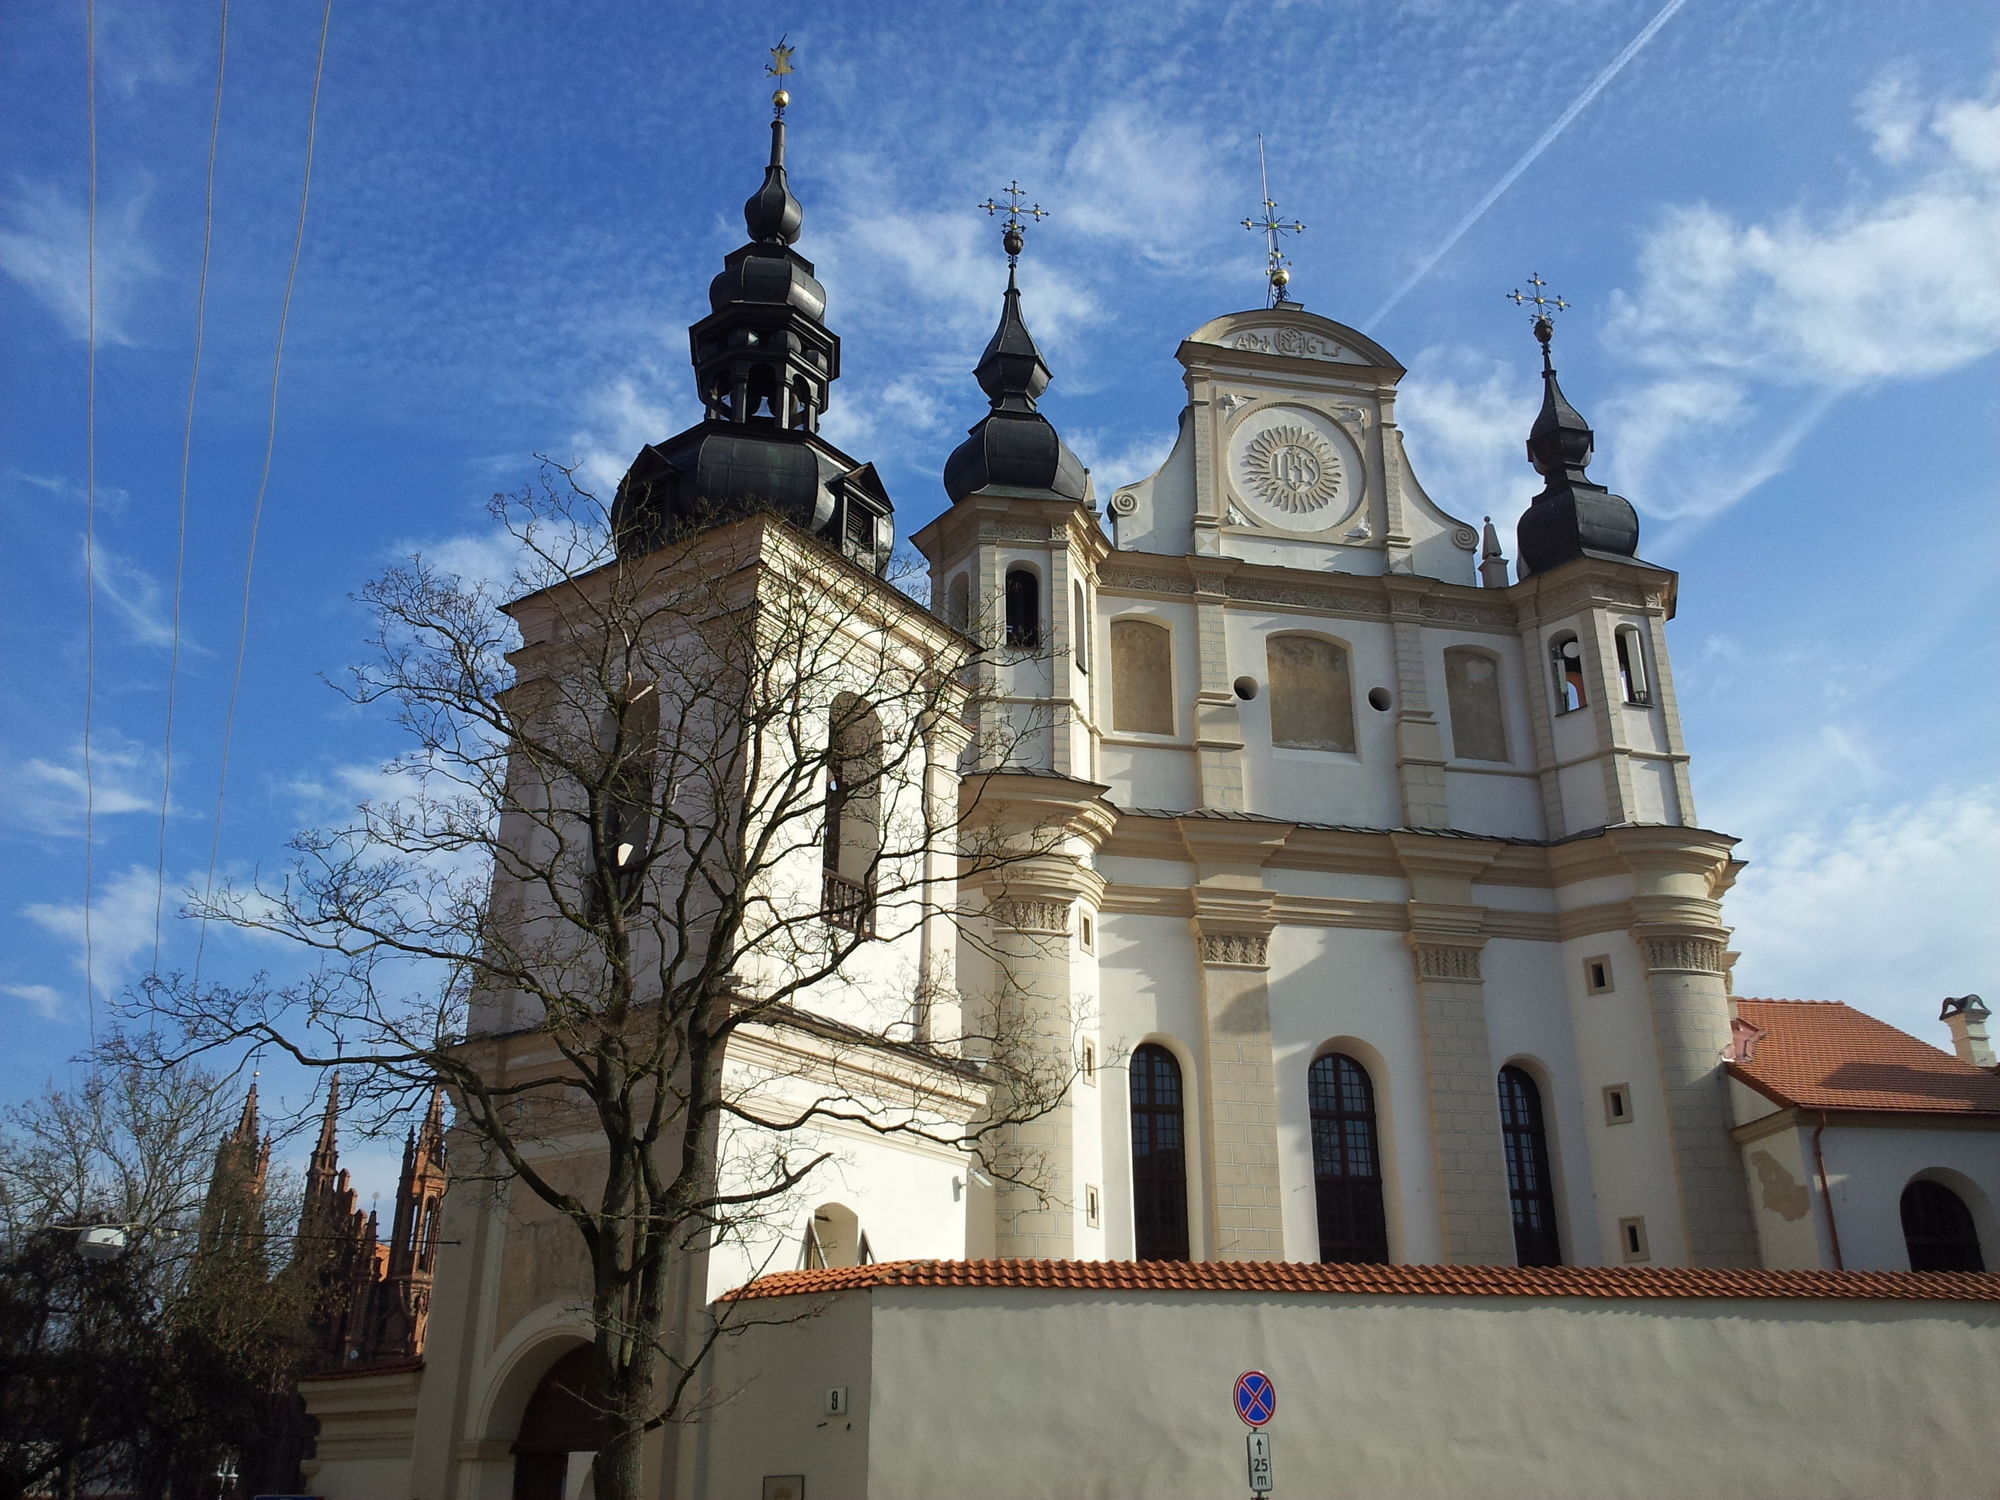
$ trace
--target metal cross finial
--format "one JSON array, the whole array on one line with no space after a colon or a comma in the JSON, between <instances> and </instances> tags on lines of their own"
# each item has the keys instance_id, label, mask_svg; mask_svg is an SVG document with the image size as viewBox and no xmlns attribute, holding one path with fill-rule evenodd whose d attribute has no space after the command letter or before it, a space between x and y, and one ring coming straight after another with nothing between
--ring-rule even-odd
<instances>
[{"instance_id":1,"label":"metal cross finial","mask_svg":"<svg viewBox=\"0 0 2000 1500\"><path fill-rule=\"evenodd\" d=\"M1266 277L1270 287L1270 305L1274 306L1289 300L1290 261L1283 254L1279 236L1284 233L1302 233L1306 226L1298 221L1283 221L1278 216L1278 206L1269 193L1268 175L1263 135L1257 135L1262 191L1262 218L1245 218L1241 223L1244 228L1262 231L1266 237L1267 252Z\"/></svg>"},{"instance_id":2,"label":"metal cross finial","mask_svg":"<svg viewBox=\"0 0 2000 1500\"><path fill-rule=\"evenodd\" d=\"M772 61L766 65L766 76L777 80L778 86L774 91L772 98L777 117L782 118L784 110L790 101L789 91L783 85L784 77L796 71L791 60L797 49L787 45L788 33L781 37L779 44L769 49Z\"/></svg>"},{"instance_id":3,"label":"metal cross finial","mask_svg":"<svg viewBox=\"0 0 2000 1500\"><path fill-rule=\"evenodd\" d=\"M1554 329L1554 315L1573 306L1560 297L1546 295L1547 283L1536 273L1531 273L1527 283L1532 292L1525 293L1518 289L1504 295L1518 306L1531 308L1535 314L1534 333L1543 348L1546 357Z\"/></svg>"},{"instance_id":4,"label":"metal cross finial","mask_svg":"<svg viewBox=\"0 0 2000 1500\"><path fill-rule=\"evenodd\" d=\"M1007 216L1003 224L1003 245L1006 251L1010 270L1016 266L1025 242L1025 226L1023 216L1036 222L1051 215L1037 203L1024 206L1021 201L1027 195L1016 180L1012 180L999 196L1005 196L1009 200L1004 206L991 197L985 202L975 206L986 211L991 216L1004 212Z\"/></svg>"}]
</instances>

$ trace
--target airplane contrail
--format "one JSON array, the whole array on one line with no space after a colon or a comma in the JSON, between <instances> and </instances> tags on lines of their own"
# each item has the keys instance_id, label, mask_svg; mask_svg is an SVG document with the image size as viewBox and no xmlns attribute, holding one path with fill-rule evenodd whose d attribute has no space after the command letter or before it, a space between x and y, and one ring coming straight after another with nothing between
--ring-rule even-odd
<instances>
[{"instance_id":1,"label":"airplane contrail","mask_svg":"<svg viewBox=\"0 0 2000 1500\"><path fill-rule=\"evenodd\" d=\"M1372 316L1370 326L1377 325L1423 279L1481 217L1499 199L1650 40L1688 1L1669 0L1570 104L1488 192L1475 205Z\"/></svg>"}]
</instances>

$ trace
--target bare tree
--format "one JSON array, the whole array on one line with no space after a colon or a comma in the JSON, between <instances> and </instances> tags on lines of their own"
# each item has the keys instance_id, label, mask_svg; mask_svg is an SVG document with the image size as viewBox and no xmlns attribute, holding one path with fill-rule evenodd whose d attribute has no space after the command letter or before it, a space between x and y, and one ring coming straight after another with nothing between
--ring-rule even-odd
<instances>
[{"instance_id":1,"label":"bare tree","mask_svg":"<svg viewBox=\"0 0 2000 1500\"><path fill-rule=\"evenodd\" d=\"M1003 890L1010 870L1069 857L1071 831L1058 820L1000 817L983 790L1033 722L982 710L976 644L871 572L770 517L741 518L634 556L613 547L600 511L558 476L494 506L521 562L502 589L411 559L368 586L373 656L346 689L356 703L387 705L408 737L409 796L365 804L349 826L300 834L283 880L223 893L203 914L297 941L319 959L298 983L202 989L162 982L148 999L201 1048L257 1039L312 1065L364 1069L378 1091L448 1086L464 1147L454 1155L454 1183L484 1175L525 1191L570 1229L586 1264L594 1381L610 1435L595 1459L597 1495L636 1498L644 1432L695 1413L695 1374L727 1321L673 1327L671 1287L693 1259L727 1250L755 1259L835 1152L832 1129L957 1148L997 1177L1032 1184L1038 1162L1012 1132L1058 1105L1073 1078L1073 1020L1051 996L960 993L952 966L969 890ZM584 1134L593 1145L588 1171L554 1165L549 1142Z\"/></svg>"},{"instance_id":2,"label":"bare tree","mask_svg":"<svg viewBox=\"0 0 2000 1500\"><path fill-rule=\"evenodd\" d=\"M303 1301L272 1266L283 1261L286 1235L270 1229L291 1207L266 1179L263 1138L234 1131L241 1101L224 1079L190 1064L149 1068L115 1038L84 1065L73 1087L50 1087L0 1118L0 1495L112 1489L142 1495L201 1494L217 1456L240 1458L247 1476L283 1486L295 1481L299 1423L286 1424L303 1329ZM91 1260L78 1251L80 1229L115 1225L125 1238L120 1254Z\"/></svg>"}]
</instances>

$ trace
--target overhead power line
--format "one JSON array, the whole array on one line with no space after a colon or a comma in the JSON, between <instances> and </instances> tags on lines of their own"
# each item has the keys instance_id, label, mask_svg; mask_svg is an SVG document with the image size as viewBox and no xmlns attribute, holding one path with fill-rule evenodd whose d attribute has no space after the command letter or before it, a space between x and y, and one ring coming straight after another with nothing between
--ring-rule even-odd
<instances>
[{"instance_id":1,"label":"overhead power line","mask_svg":"<svg viewBox=\"0 0 2000 1500\"><path fill-rule=\"evenodd\" d=\"M86 1006L91 1042L95 1045L93 896L94 892L94 692L96 657L95 494L96 464L96 368L97 364L96 247L98 192L98 141L95 84L95 0L85 0L86 123L87 127L86 292L86 464L84 542L85 622L85 667L82 744L84 795L84 898L82 912Z\"/></svg>"},{"instance_id":2,"label":"overhead power line","mask_svg":"<svg viewBox=\"0 0 2000 1500\"><path fill-rule=\"evenodd\" d=\"M316 141L317 119L333 0L324 1L310 100L299 205L291 254L281 302L269 390L266 441L253 509L244 566L238 643L225 716L211 843L205 886L205 899L212 899L223 820L231 749L249 636L255 557L273 459L285 338L307 220ZM202 921L194 966L197 980L209 923Z\"/></svg>"},{"instance_id":3,"label":"overhead power line","mask_svg":"<svg viewBox=\"0 0 2000 1500\"><path fill-rule=\"evenodd\" d=\"M188 386L179 481L177 540L171 628L172 635L163 742L163 769L158 840L152 971L158 972L162 939L178 675L181 650L192 440L205 335L205 314L214 222L216 169L226 70L230 0L221 0L216 75L206 166L203 236L198 278L192 363Z\"/></svg>"}]
</instances>

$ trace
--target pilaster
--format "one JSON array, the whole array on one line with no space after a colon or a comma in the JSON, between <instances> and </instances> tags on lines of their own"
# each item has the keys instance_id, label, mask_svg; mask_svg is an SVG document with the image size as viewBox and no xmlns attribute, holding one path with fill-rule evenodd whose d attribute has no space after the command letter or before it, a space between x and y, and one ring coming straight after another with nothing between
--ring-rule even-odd
<instances>
[{"instance_id":1,"label":"pilaster","mask_svg":"<svg viewBox=\"0 0 2000 1500\"><path fill-rule=\"evenodd\" d=\"M1450 826L1444 769L1446 761L1441 727L1428 700L1427 651L1422 624L1421 603L1429 591L1429 581L1390 575L1386 580L1392 612L1392 632L1396 686L1395 721L1397 760L1404 824L1420 828L1440 828Z\"/></svg>"},{"instance_id":2,"label":"pilaster","mask_svg":"<svg viewBox=\"0 0 2000 1500\"><path fill-rule=\"evenodd\" d=\"M1195 583L1193 598L1198 659L1198 685L1195 712L1195 737L1199 777L1197 806L1226 811L1242 811L1247 803L1243 776L1244 744L1237 701L1232 684L1226 638L1227 578L1239 565L1233 560L1198 558L1189 560Z\"/></svg>"},{"instance_id":3,"label":"pilaster","mask_svg":"<svg viewBox=\"0 0 2000 1500\"><path fill-rule=\"evenodd\" d=\"M1415 834L1391 836L1410 884L1408 944L1412 955L1424 1047L1426 1088L1438 1195L1441 1239L1448 1264L1513 1265L1515 1260L1504 1151L1499 1128L1497 1077L1485 1007L1481 953L1486 940L1483 908L1474 902L1470 883L1495 855L1491 849L1460 849Z\"/></svg>"},{"instance_id":4,"label":"pilaster","mask_svg":"<svg viewBox=\"0 0 2000 1500\"><path fill-rule=\"evenodd\" d=\"M1282 1200L1278 1165L1276 1076L1272 1048L1268 967L1269 939L1275 924L1272 895L1265 889L1261 866L1283 843L1290 826L1184 818L1180 832L1197 869L1192 927L1199 966L1203 1019L1200 1072L1206 1253L1215 1260L1259 1260L1283 1258Z\"/></svg>"}]
</instances>

